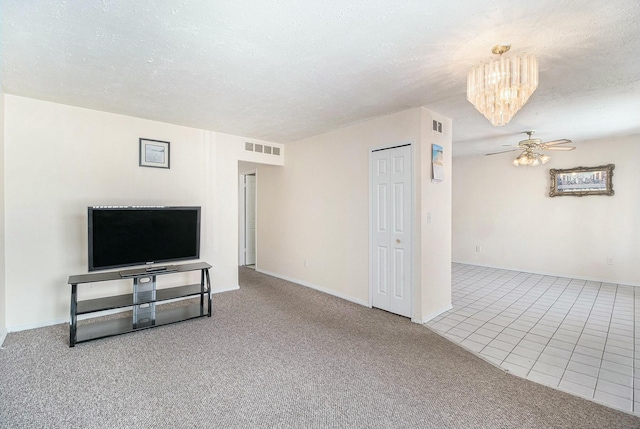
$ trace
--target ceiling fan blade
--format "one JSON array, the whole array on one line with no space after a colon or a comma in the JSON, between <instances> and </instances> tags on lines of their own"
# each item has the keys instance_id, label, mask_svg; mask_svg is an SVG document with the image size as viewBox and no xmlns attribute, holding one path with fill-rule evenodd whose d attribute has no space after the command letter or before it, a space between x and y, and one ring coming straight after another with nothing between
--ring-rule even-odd
<instances>
[{"instance_id":1,"label":"ceiling fan blade","mask_svg":"<svg viewBox=\"0 0 640 429\"><path fill-rule=\"evenodd\" d=\"M568 139L557 139L559 140L555 140L543 143L542 145L545 146L551 146L561 144L571 143L572 141Z\"/></svg>"},{"instance_id":2,"label":"ceiling fan blade","mask_svg":"<svg viewBox=\"0 0 640 429\"><path fill-rule=\"evenodd\" d=\"M558 146L546 147L546 146L541 148L542 150L561 151L570 151L575 149L575 147L573 146Z\"/></svg>"},{"instance_id":3,"label":"ceiling fan blade","mask_svg":"<svg viewBox=\"0 0 640 429\"><path fill-rule=\"evenodd\" d=\"M519 149L514 149L512 150L504 151L491 153L485 154L485 156L494 155L498 154L511 152L516 151Z\"/></svg>"}]
</instances>

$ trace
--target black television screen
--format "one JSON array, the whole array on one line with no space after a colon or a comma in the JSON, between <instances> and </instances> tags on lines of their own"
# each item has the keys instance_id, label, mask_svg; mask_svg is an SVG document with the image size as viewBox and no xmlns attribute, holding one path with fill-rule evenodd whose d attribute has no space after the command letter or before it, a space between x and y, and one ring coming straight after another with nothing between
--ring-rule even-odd
<instances>
[{"instance_id":1,"label":"black television screen","mask_svg":"<svg viewBox=\"0 0 640 429\"><path fill-rule=\"evenodd\" d=\"M88 207L88 270L92 271L113 268L194 259L199 259L200 235L200 207Z\"/></svg>"}]
</instances>

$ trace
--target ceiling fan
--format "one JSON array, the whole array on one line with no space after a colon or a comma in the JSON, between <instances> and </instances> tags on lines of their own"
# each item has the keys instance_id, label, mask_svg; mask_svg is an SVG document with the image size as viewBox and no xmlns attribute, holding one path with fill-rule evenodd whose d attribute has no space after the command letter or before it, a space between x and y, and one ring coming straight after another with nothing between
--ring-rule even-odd
<instances>
[{"instance_id":1,"label":"ceiling fan","mask_svg":"<svg viewBox=\"0 0 640 429\"><path fill-rule=\"evenodd\" d=\"M528 135L528 138L519 142L518 145L502 145L504 146L515 147L516 149L505 151L486 154L487 155L492 155L516 151L521 151L520 155L512 161L515 166L526 165L535 166L541 164L545 164L550 160L550 156L536 152L548 150L553 151L570 151L575 149L575 146L558 146L572 142L568 139L560 139L547 142L542 142L541 139L537 139L531 138L535 131L532 130L524 133Z\"/></svg>"}]
</instances>

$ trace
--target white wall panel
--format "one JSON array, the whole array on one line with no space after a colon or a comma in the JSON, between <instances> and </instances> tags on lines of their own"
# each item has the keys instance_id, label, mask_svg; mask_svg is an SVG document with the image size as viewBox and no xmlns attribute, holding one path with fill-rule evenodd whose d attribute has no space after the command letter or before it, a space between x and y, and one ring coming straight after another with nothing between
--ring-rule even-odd
<instances>
[{"instance_id":1,"label":"white wall panel","mask_svg":"<svg viewBox=\"0 0 640 429\"><path fill-rule=\"evenodd\" d=\"M454 160L455 178L453 190L453 257L454 261L541 273L627 284L640 285L640 271L637 264L640 259L640 183L637 166L640 155L640 135L596 141L575 141L575 151L550 153L552 160L544 166L532 167L516 167L511 164L514 153L484 157L458 158ZM581 166L597 166L615 163L613 178L614 196L549 197L550 179L549 169L563 169ZM612 258L612 265L606 262Z\"/></svg>"},{"instance_id":2,"label":"white wall panel","mask_svg":"<svg viewBox=\"0 0 640 429\"><path fill-rule=\"evenodd\" d=\"M451 120L438 116L438 120L449 127L447 134L432 136L431 129L433 112L418 108L374 119L287 145L287 165L280 170L269 167L259 169L260 184L258 188L259 212L258 269L312 285L340 296L347 296L357 302L369 302L369 276L381 275L369 272L369 152L371 148L414 142L414 210L409 217L414 221L413 281L419 292L414 297L415 303L414 320L421 320L421 315L436 313L450 306L451 219L450 215L451 191ZM437 185L430 182L430 143L440 143L445 149L446 182ZM429 228L424 227L426 208L435 214ZM387 174L395 167L377 163L377 172ZM376 259L377 249L372 249L372 257ZM379 196L379 189L375 188L373 194ZM383 227L375 219L377 229Z\"/></svg>"},{"instance_id":3,"label":"white wall panel","mask_svg":"<svg viewBox=\"0 0 640 429\"><path fill-rule=\"evenodd\" d=\"M5 121L5 219L7 326L14 330L68 321L70 287L67 283L68 275L87 272L87 207L93 205L197 205L202 207L201 259L211 262L212 288L222 290L237 287L238 160L263 160L262 154L245 153L244 146L246 138L25 98L7 95ZM140 137L171 142L171 169L138 167L138 141ZM160 287L184 281L176 276L167 276ZM85 289L87 295L100 295L102 286Z\"/></svg>"},{"instance_id":4,"label":"white wall panel","mask_svg":"<svg viewBox=\"0 0 640 429\"><path fill-rule=\"evenodd\" d=\"M5 113L4 115L5 95L0 87L0 346L2 345L6 332L6 302L5 298L6 294L6 281L5 258L5 205L4 201L5 195L5 176L4 147Z\"/></svg>"}]
</instances>

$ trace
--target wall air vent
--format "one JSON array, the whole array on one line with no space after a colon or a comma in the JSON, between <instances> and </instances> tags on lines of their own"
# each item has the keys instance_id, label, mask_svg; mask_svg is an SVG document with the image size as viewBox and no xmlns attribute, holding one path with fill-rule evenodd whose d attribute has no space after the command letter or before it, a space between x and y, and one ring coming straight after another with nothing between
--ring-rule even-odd
<instances>
[{"instance_id":1,"label":"wall air vent","mask_svg":"<svg viewBox=\"0 0 640 429\"><path fill-rule=\"evenodd\" d=\"M433 131L440 133L442 133L442 123L438 121L434 120L433 121Z\"/></svg>"},{"instance_id":2,"label":"wall air vent","mask_svg":"<svg viewBox=\"0 0 640 429\"><path fill-rule=\"evenodd\" d=\"M245 142L245 150L247 151L267 154L271 155L280 156L281 154L281 148L278 147L249 142Z\"/></svg>"}]
</instances>

